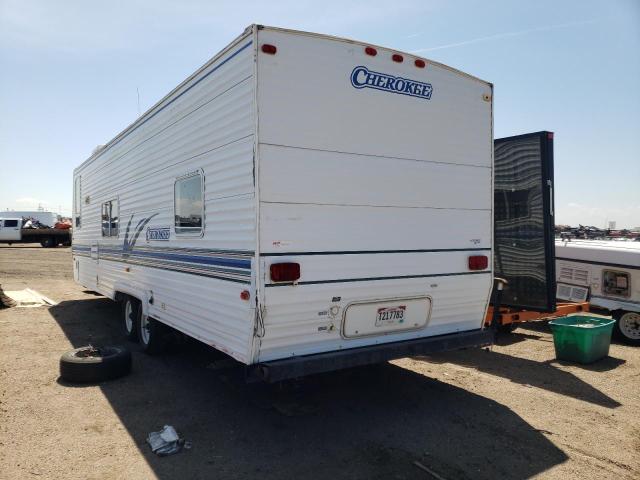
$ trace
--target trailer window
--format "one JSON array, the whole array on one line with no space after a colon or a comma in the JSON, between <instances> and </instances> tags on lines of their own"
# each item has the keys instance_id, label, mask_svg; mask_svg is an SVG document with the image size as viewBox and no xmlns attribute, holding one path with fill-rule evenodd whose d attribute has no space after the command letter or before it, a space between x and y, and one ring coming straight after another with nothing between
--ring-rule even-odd
<instances>
[{"instance_id":1,"label":"trailer window","mask_svg":"<svg viewBox=\"0 0 640 480\"><path fill-rule=\"evenodd\" d=\"M603 270L603 293L606 294L627 297L629 296L630 288L629 273L609 270Z\"/></svg>"},{"instance_id":2,"label":"trailer window","mask_svg":"<svg viewBox=\"0 0 640 480\"><path fill-rule=\"evenodd\" d=\"M106 202L102 204L102 235L107 237L112 236L118 237L119 213L118 203L117 199Z\"/></svg>"},{"instance_id":3,"label":"trailer window","mask_svg":"<svg viewBox=\"0 0 640 480\"><path fill-rule=\"evenodd\" d=\"M202 234L204 210L203 197L203 177L199 172L185 177L179 178L175 183L174 192L175 230L176 234Z\"/></svg>"},{"instance_id":4,"label":"trailer window","mask_svg":"<svg viewBox=\"0 0 640 480\"><path fill-rule=\"evenodd\" d=\"M78 228L80 227L81 223L81 177L75 177L74 186L74 226Z\"/></svg>"},{"instance_id":5,"label":"trailer window","mask_svg":"<svg viewBox=\"0 0 640 480\"><path fill-rule=\"evenodd\" d=\"M18 220L5 220L4 223L4 227L17 227L18 225Z\"/></svg>"}]
</instances>

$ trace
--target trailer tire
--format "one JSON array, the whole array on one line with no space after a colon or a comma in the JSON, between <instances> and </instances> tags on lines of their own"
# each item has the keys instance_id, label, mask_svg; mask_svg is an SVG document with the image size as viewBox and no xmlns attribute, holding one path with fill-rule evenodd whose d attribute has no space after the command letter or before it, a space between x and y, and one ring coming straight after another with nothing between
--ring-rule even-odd
<instances>
[{"instance_id":1,"label":"trailer tire","mask_svg":"<svg viewBox=\"0 0 640 480\"><path fill-rule=\"evenodd\" d=\"M613 317L616 321L614 331L617 338L629 345L636 346L640 346L640 313L621 310L613 311Z\"/></svg>"},{"instance_id":2,"label":"trailer tire","mask_svg":"<svg viewBox=\"0 0 640 480\"><path fill-rule=\"evenodd\" d=\"M152 318L144 315L139 315L139 326L138 331L140 344L144 352L151 355L162 353L165 349L168 343L168 328L163 324Z\"/></svg>"},{"instance_id":3,"label":"trailer tire","mask_svg":"<svg viewBox=\"0 0 640 480\"><path fill-rule=\"evenodd\" d=\"M127 339L133 342L139 342L139 333L140 317L142 313L141 302L137 299L128 295L123 297L121 305L122 307L122 320L123 330Z\"/></svg>"},{"instance_id":4,"label":"trailer tire","mask_svg":"<svg viewBox=\"0 0 640 480\"><path fill-rule=\"evenodd\" d=\"M85 346L67 352L60 357L60 377L66 381L76 383L94 383L118 378L131 372L131 353L126 348L119 346L107 346L96 348L89 346Z\"/></svg>"}]
</instances>

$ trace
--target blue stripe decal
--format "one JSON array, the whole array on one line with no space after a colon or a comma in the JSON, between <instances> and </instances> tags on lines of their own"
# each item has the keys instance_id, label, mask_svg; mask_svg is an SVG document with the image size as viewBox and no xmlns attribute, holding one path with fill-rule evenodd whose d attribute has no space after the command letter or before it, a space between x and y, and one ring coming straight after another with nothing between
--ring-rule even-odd
<instances>
[{"instance_id":1,"label":"blue stripe decal","mask_svg":"<svg viewBox=\"0 0 640 480\"><path fill-rule=\"evenodd\" d=\"M142 257L180 262L184 262L208 265L228 266L243 269L251 269L251 259L238 259L192 255L176 253L171 253L144 251L134 249L131 253L125 256ZM99 248L100 254L104 253L113 256L122 256L122 249L115 249Z\"/></svg>"},{"instance_id":2,"label":"blue stripe decal","mask_svg":"<svg viewBox=\"0 0 640 480\"><path fill-rule=\"evenodd\" d=\"M98 158L109 148L116 145L134 131L156 116L159 113L168 107L182 96L220 68L236 56L247 48L252 45L252 40L234 53L214 67L213 69L205 74L179 94L139 123L132 125L131 129L126 129L100 151L96 157L89 157L92 158Z\"/></svg>"},{"instance_id":3,"label":"blue stripe decal","mask_svg":"<svg viewBox=\"0 0 640 480\"><path fill-rule=\"evenodd\" d=\"M106 261L122 262L128 264L197 275L243 283L250 283L252 271L252 259L255 252L245 251L232 251L201 249L191 249L175 247L135 247L131 250L124 250L120 247L98 245L97 251L99 260ZM74 255L89 257L91 247L83 245L75 245Z\"/></svg>"}]
</instances>

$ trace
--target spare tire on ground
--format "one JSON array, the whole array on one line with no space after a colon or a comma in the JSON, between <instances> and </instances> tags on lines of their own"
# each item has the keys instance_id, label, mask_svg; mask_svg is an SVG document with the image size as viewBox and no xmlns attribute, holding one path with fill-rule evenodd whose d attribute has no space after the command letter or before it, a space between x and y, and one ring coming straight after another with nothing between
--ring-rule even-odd
<instances>
[{"instance_id":1,"label":"spare tire on ground","mask_svg":"<svg viewBox=\"0 0 640 480\"><path fill-rule=\"evenodd\" d=\"M60 359L60 377L65 381L77 383L93 383L118 378L131 372L131 352L122 346L107 346L101 347L85 346L66 352Z\"/></svg>"}]
</instances>

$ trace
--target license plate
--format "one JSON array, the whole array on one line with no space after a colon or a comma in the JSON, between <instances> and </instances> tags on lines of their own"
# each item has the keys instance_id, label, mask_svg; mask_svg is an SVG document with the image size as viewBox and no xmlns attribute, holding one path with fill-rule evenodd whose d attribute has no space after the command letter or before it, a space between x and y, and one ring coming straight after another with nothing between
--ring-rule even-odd
<instances>
[{"instance_id":1,"label":"license plate","mask_svg":"<svg viewBox=\"0 0 640 480\"><path fill-rule=\"evenodd\" d=\"M377 313L376 319L375 323L376 327L400 324L404 323L406 308L405 304L399 306L378 308Z\"/></svg>"}]
</instances>

